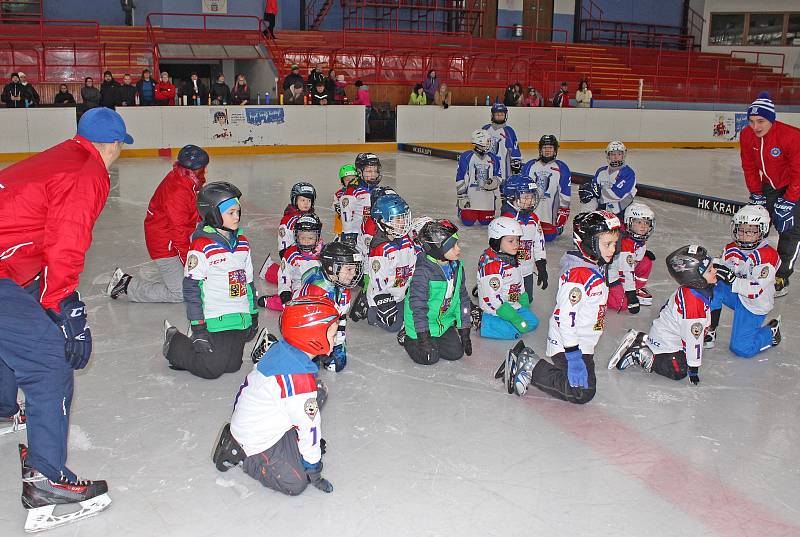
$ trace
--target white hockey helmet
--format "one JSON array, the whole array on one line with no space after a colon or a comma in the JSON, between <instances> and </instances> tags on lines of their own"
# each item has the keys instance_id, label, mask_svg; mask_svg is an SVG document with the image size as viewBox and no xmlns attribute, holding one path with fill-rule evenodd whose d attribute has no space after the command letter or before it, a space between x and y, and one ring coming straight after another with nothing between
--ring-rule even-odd
<instances>
[{"instance_id":1,"label":"white hockey helmet","mask_svg":"<svg viewBox=\"0 0 800 537\"><path fill-rule=\"evenodd\" d=\"M523 234L522 228L519 222L515 219L508 217L503 216L493 219L488 226L488 239L501 239L505 236L517 236L521 237Z\"/></svg>"},{"instance_id":2,"label":"white hockey helmet","mask_svg":"<svg viewBox=\"0 0 800 537\"><path fill-rule=\"evenodd\" d=\"M770 217L766 208L760 205L745 205L734 214L731 224L731 233L732 237L738 246L747 249L755 248L768 234L770 226ZM750 225L758 226L759 232L759 238L755 241L741 241L738 237L739 226Z\"/></svg>"},{"instance_id":3,"label":"white hockey helmet","mask_svg":"<svg viewBox=\"0 0 800 537\"><path fill-rule=\"evenodd\" d=\"M482 154L488 151L491 146L491 136L488 131L482 129L474 130L471 136L472 143L476 151Z\"/></svg>"},{"instance_id":4,"label":"white hockey helmet","mask_svg":"<svg viewBox=\"0 0 800 537\"><path fill-rule=\"evenodd\" d=\"M627 152L627 148L622 142L618 140L614 140L609 143L605 149L605 153L606 159L610 167L615 168L621 167L625 164L625 160ZM622 156L621 161L619 158L613 159L611 157L611 152L622 152Z\"/></svg>"},{"instance_id":5,"label":"white hockey helmet","mask_svg":"<svg viewBox=\"0 0 800 537\"><path fill-rule=\"evenodd\" d=\"M409 233L409 237L416 242L417 237L425 224L435 221L431 217L425 216L417 217L412 219Z\"/></svg>"},{"instance_id":6,"label":"white hockey helmet","mask_svg":"<svg viewBox=\"0 0 800 537\"><path fill-rule=\"evenodd\" d=\"M632 202L626 209L624 213L624 221L627 233L636 240L641 241L646 241L654 230L656 222L654 213L650 207L643 203L637 202ZM650 225L650 230L645 234L635 233L632 228L631 223L633 219L639 219L648 221Z\"/></svg>"}]
</instances>

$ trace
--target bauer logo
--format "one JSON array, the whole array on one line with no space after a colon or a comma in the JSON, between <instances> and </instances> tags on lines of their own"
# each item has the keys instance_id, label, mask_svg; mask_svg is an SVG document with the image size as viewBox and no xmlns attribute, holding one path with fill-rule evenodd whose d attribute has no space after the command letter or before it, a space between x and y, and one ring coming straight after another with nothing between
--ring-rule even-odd
<instances>
[{"instance_id":1,"label":"bauer logo","mask_svg":"<svg viewBox=\"0 0 800 537\"><path fill-rule=\"evenodd\" d=\"M773 147L770 151L771 156L776 158L780 156L782 153L781 149L777 147Z\"/></svg>"},{"instance_id":2,"label":"bauer logo","mask_svg":"<svg viewBox=\"0 0 800 537\"><path fill-rule=\"evenodd\" d=\"M423 155L431 156L432 155L432 151L430 148L417 146L413 146L412 149L413 152Z\"/></svg>"}]
</instances>

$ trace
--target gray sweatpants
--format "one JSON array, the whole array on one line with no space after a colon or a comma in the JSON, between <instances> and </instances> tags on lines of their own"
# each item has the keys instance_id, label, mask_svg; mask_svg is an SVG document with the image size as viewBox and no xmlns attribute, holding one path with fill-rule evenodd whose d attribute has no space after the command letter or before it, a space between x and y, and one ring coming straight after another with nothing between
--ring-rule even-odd
<instances>
[{"instance_id":1,"label":"gray sweatpants","mask_svg":"<svg viewBox=\"0 0 800 537\"><path fill-rule=\"evenodd\" d=\"M155 303L179 303L183 301L182 285L184 277L184 267L179 257L156 259L155 263L159 270L162 279L153 281L138 277L132 278L128 285L127 292L127 300L132 302Z\"/></svg>"}]
</instances>

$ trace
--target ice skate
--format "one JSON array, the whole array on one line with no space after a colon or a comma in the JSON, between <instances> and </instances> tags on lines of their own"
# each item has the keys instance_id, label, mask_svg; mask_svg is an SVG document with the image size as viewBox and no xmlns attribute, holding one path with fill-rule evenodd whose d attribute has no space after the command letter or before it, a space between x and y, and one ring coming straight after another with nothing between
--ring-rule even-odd
<instances>
[{"instance_id":1,"label":"ice skate","mask_svg":"<svg viewBox=\"0 0 800 537\"><path fill-rule=\"evenodd\" d=\"M128 285L132 278L133 277L123 272L118 266L112 275L106 290L106 295L113 299L117 299L122 294L126 294Z\"/></svg>"},{"instance_id":2,"label":"ice skate","mask_svg":"<svg viewBox=\"0 0 800 537\"><path fill-rule=\"evenodd\" d=\"M653 360L653 356L652 352L644 342L645 334L634 330L629 330L617 349L609 360L608 369L614 369L623 370L631 365L636 364L640 365L649 372L652 368Z\"/></svg>"},{"instance_id":3,"label":"ice skate","mask_svg":"<svg viewBox=\"0 0 800 537\"><path fill-rule=\"evenodd\" d=\"M510 380L510 387L507 380L507 387L510 388L509 393L514 393L518 396L522 396L526 393L531 381L533 368L540 358L531 348L526 347L521 340L508 354L514 360L511 369L506 363L506 371L512 370L513 374Z\"/></svg>"},{"instance_id":4,"label":"ice skate","mask_svg":"<svg viewBox=\"0 0 800 537\"><path fill-rule=\"evenodd\" d=\"M769 321L767 325L772 332L772 345L775 346L779 345L782 339L780 328L781 322L781 316L779 315L778 317Z\"/></svg>"},{"instance_id":5,"label":"ice skate","mask_svg":"<svg viewBox=\"0 0 800 537\"><path fill-rule=\"evenodd\" d=\"M495 378L498 379L502 378L508 394L512 394L515 390L514 386L515 378L517 372L516 368L518 355L525 349L524 341L520 340L513 348L509 350L504 361L500 365L495 374Z\"/></svg>"},{"instance_id":6,"label":"ice skate","mask_svg":"<svg viewBox=\"0 0 800 537\"><path fill-rule=\"evenodd\" d=\"M645 306L651 306L653 301L653 296L646 287L642 287L636 290L636 294L640 305Z\"/></svg>"},{"instance_id":7,"label":"ice skate","mask_svg":"<svg viewBox=\"0 0 800 537\"><path fill-rule=\"evenodd\" d=\"M715 347L716 338L717 336L716 329L709 329L704 338L704 343L703 345L705 349L711 349Z\"/></svg>"},{"instance_id":8,"label":"ice skate","mask_svg":"<svg viewBox=\"0 0 800 537\"><path fill-rule=\"evenodd\" d=\"M397 336L397 341L400 346L404 346L404 345L406 338L406 334L405 327L402 327L398 333Z\"/></svg>"},{"instance_id":9,"label":"ice skate","mask_svg":"<svg viewBox=\"0 0 800 537\"><path fill-rule=\"evenodd\" d=\"M271 253L269 253L259 269L258 276L260 279L264 279L269 268L274 262L271 257Z\"/></svg>"},{"instance_id":10,"label":"ice skate","mask_svg":"<svg viewBox=\"0 0 800 537\"><path fill-rule=\"evenodd\" d=\"M479 331L481 327L482 311L480 307L474 304L470 304L470 313L472 320L472 326L473 330Z\"/></svg>"},{"instance_id":11,"label":"ice skate","mask_svg":"<svg viewBox=\"0 0 800 537\"><path fill-rule=\"evenodd\" d=\"M257 364L266 353L271 346L278 341L276 337L268 331L268 330L265 326L259 333L251 352L250 356L253 363Z\"/></svg>"},{"instance_id":12,"label":"ice skate","mask_svg":"<svg viewBox=\"0 0 800 537\"><path fill-rule=\"evenodd\" d=\"M241 447L232 435L230 431L230 425L228 422L223 428L212 459L219 471L224 472L239 465L246 457Z\"/></svg>"},{"instance_id":13,"label":"ice skate","mask_svg":"<svg viewBox=\"0 0 800 537\"><path fill-rule=\"evenodd\" d=\"M26 429L26 417L24 405L21 401L18 405L20 409L17 413L12 416L0 418L0 436L24 430Z\"/></svg>"},{"instance_id":14,"label":"ice skate","mask_svg":"<svg viewBox=\"0 0 800 537\"><path fill-rule=\"evenodd\" d=\"M83 480L69 481L65 476L56 482L51 481L38 471L26 465L27 447L20 443L19 448L23 480L22 502L28 513L24 529L28 532L37 532L57 527L96 515L111 504L106 481L97 481ZM78 510L60 514L53 513L57 506L79 506Z\"/></svg>"},{"instance_id":15,"label":"ice skate","mask_svg":"<svg viewBox=\"0 0 800 537\"><path fill-rule=\"evenodd\" d=\"M164 320L164 340L162 348L162 353L165 358L168 358L169 349L173 336L178 333L178 329L171 324L168 320Z\"/></svg>"}]
</instances>

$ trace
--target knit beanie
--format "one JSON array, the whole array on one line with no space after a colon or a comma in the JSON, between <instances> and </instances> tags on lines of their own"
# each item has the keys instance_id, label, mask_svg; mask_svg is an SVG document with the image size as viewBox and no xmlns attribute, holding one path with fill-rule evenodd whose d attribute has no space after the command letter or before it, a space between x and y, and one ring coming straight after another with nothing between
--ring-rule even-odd
<instances>
[{"instance_id":1,"label":"knit beanie","mask_svg":"<svg viewBox=\"0 0 800 537\"><path fill-rule=\"evenodd\" d=\"M750 106L747 113L748 117L755 116L763 117L771 123L774 123L776 119L776 114L774 104L768 92L761 92L756 99Z\"/></svg>"}]
</instances>

